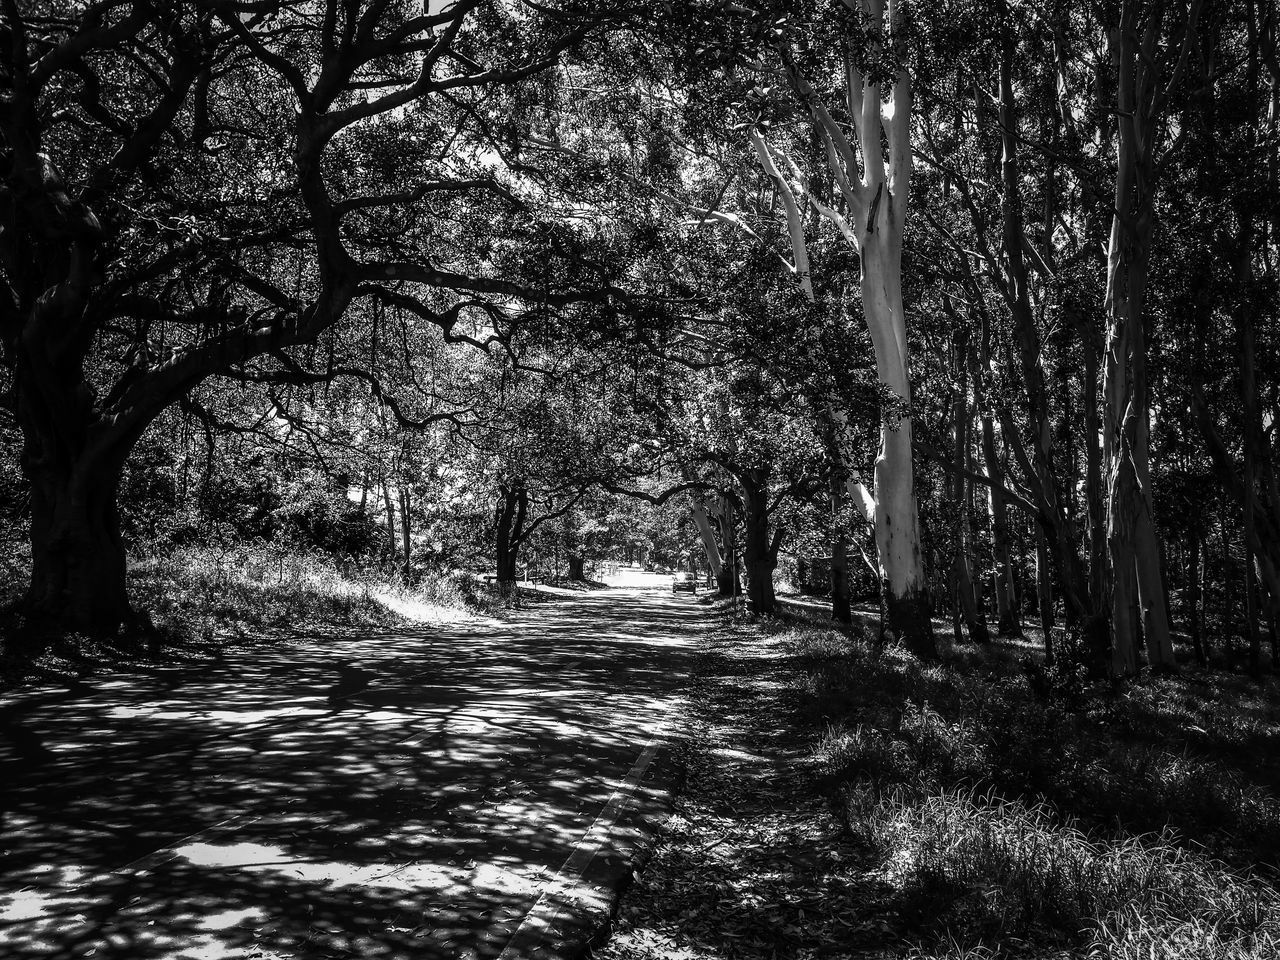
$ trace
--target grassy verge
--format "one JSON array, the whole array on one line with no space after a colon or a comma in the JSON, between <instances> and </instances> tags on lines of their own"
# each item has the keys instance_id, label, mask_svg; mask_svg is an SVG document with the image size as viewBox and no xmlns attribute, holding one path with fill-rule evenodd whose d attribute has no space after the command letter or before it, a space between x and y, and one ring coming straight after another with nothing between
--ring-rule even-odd
<instances>
[{"instance_id":1,"label":"grassy verge","mask_svg":"<svg viewBox=\"0 0 1280 960\"><path fill-rule=\"evenodd\" d=\"M131 592L138 609L147 610L159 629L174 632L194 632L204 635L258 636L338 629L386 627L402 621L451 622L487 604L475 582L446 573L424 573L411 585L376 567L339 562L326 554L276 548L269 545L238 545L229 548L187 547L137 559L130 567Z\"/></svg>"},{"instance_id":2,"label":"grassy verge","mask_svg":"<svg viewBox=\"0 0 1280 960\"><path fill-rule=\"evenodd\" d=\"M663 955L646 936L665 930L666 947L690 956L1065 957L1259 960L1280 956L1280 905L1275 866L1280 856L1280 815L1275 760L1280 721L1275 687L1205 673L1092 690L1080 676L1046 674L1011 647L955 648L940 664L924 665L892 650L878 656L868 637L830 630L818 623L786 618L755 623L726 622L707 649L708 676L713 689L695 698L709 744L690 778L691 791L666 845L655 854L658 882L641 881L613 950L617 960ZM743 783L724 782L726 749L757 758ZM691 883L704 886L705 909L697 895L664 893ZM716 880L721 860L736 865L736 879ZM769 909L780 919L765 930L757 922ZM728 724L714 714L726 708L737 720Z\"/></svg>"},{"instance_id":3,"label":"grassy verge","mask_svg":"<svg viewBox=\"0 0 1280 960\"><path fill-rule=\"evenodd\" d=\"M330 636L355 630L389 629L401 625L455 623L496 609L497 603L474 578L447 573L422 573L412 585L376 567L341 562L327 555L264 544L238 544L230 546L189 546L132 557L128 571L130 595L135 608L149 618L155 629L140 639L128 635L113 643L77 637L62 638L35 661L4 658L0 665L0 682L15 683L26 679L81 672L103 662L200 657L214 653L228 643ZM17 600L26 574L20 563L13 562L2 587L8 601Z\"/></svg>"}]
</instances>

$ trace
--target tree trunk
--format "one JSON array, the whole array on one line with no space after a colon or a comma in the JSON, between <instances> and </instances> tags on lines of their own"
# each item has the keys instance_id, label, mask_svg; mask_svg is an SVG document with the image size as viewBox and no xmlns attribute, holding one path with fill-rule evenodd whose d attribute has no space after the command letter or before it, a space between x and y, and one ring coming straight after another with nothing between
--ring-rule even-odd
<instances>
[{"instance_id":1,"label":"tree trunk","mask_svg":"<svg viewBox=\"0 0 1280 960\"><path fill-rule=\"evenodd\" d=\"M1084 358L1083 397L1085 429L1084 436L1086 466L1085 479L1086 520L1089 532L1089 549L1088 592L1090 613L1089 620L1094 628L1085 635L1085 653L1093 669L1100 673L1110 668L1110 626L1107 606L1108 562L1105 501L1102 471L1101 419L1098 392L1100 369L1100 349L1096 331L1082 310L1077 321Z\"/></svg>"},{"instance_id":2,"label":"tree trunk","mask_svg":"<svg viewBox=\"0 0 1280 960\"><path fill-rule=\"evenodd\" d=\"M411 541L410 495L407 487L402 486L400 490L400 520L403 554L403 579L407 585L412 577L411 552L412 554Z\"/></svg>"},{"instance_id":3,"label":"tree trunk","mask_svg":"<svg viewBox=\"0 0 1280 960\"><path fill-rule=\"evenodd\" d=\"M58 476L45 464L33 469L29 448L23 457L31 484L31 518L32 576L24 605L39 631L74 632L107 637L135 619L127 596L125 551L121 536L116 500L120 469L115 462L89 464L79 461Z\"/></svg>"},{"instance_id":4,"label":"tree trunk","mask_svg":"<svg viewBox=\"0 0 1280 960\"><path fill-rule=\"evenodd\" d=\"M930 615L928 592L923 570L912 453L911 393L906 352L906 332L900 282L901 239L892 223L885 223L863 243L862 259L863 308L875 347L878 377L896 400L885 405L882 415L881 448L875 464L875 529L885 594L886 628L897 640L922 659L936 659L938 655Z\"/></svg>"},{"instance_id":5,"label":"tree trunk","mask_svg":"<svg viewBox=\"0 0 1280 960\"><path fill-rule=\"evenodd\" d=\"M912 458L911 395L906 321L901 284L902 241L909 201L912 160L912 77L900 60L889 77L891 113L881 112L886 75L881 63L881 50L899 44L903 26L901 8L876 2L865 8L866 54L876 66L866 70L845 50L844 106L853 121L859 145L858 154L800 70L795 57L783 49L783 64L791 87L815 121L815 128L825 143L828 165L856 225L852 231L844 218L828 208L820 213L838 223L860 257L861 305L874 350L878 378L888 395L882 409L881 446L874 470L875 530L888 628L897 640L922 659L938 658L930 615L931 609L923 568ZM780 176L759 134L753 134L753 143L786 208L789 234L802 290L813 299L803 232L786 179Z\"/></svg>"},{"instance_id":6,"label":"tree trunk","mask_svg":"<svg viewBox=\"0 0 1280 960\"><path fill-rule=\"evenodd\" d=\"M1053 640L1053 631L1054 623L1052 578L1049 554L1043 530L1037 529L1036 546L1037 603L1042 632L1046 666L1054 665L1055 651Z\"/></svg>"},{"instance_id":7,"label":"tree trunk","mask_svg":"<svg viewBox=\"0 0 1280 960\"><path fill-rule=\"evenodd\" d=\"M731 592L731 585L727 592L723 589L724 573L724 565L716 535L703 502L694 496L691 507L691 514L703 545L709 568L718 585L721 585L721 594L727 596Z\"/></svg>"},{"instance_id":8,"label":"tree trunk","mask_svg":"<svg viewBox=\"0 0 1280 960\"><path fill-rule=\"evenodd\" d=\"M1250 675L1256 677L1261 675L1261 638L1259 620L1260 614L1259 593L1252 549L1246 546L1245 566L1246 618L1246 632L1248 643L1248 662Z\"/></svg>"},{"instance_id":9,"label":"tree trunk","mask_svg":"<svg viewBox=\"0 0 1280 960\"><path fill-rule=\"evenodd\" d=\"M528 492L522 487L502 487L500 492L495 538L496 570L499 592L505 598L516 594L518 575L518 554L528 509Z\"/></svg>"},{"instance_id":10,"label":"tree trunk","mask_svg":"<svg viewBox=\"0 0 1280 960\"><path fill-rule=\"evenodd\" d=\"M969 562L969 533L968 492L962 471L968 467L968 432L970 417L968 394L968 376L969 370L967 333L961 328L955 336L957 390L953 405L954 470L950 484L956 519L954 535L953 578L959 610L963 617L970 641L984 644L990 639L985 619L976 602ZM956 641L960 639L958 630L953 630Z\"/></svg>"},{"instance_id":11,"label":"tree trunk","mask_svg":"<svg viewBox=\"0 0 1280 960\"><path fill-rule=\"evenodd\" d=\"M1202 666L1206 665L1207 661L1202 635L1200 606L1201 602L1201 583L1204 565L1202 544L1203 536L1201 522L1193 519L1190 530L1190 549L1191 553L1186 594L1186 613L1191 642L1197 663Z\"/></svg>"},{"instance_id":12,"label":"tree trunk","mask_svg":"<svg viewBox=\"0 0 1280 960\"><path fill-rule=\"evenodd\" d=\"M720 541L723 546L723 560L720 573L717 577L717 594L722 597L733 597L738 589L738 553L733 514L734 506L728 496L722 495L716 516L716 520L720 530Z\"/></svg>"},{"instance_id":13,"label":"tree trunk","mask_svg":"<svg viewBox=\"0 0 1280 960\"><path fill-rule=\"evenodd\" d=\"M1139 64L1134 6L1125 4L1121 25L1110 33L1111 55L1118 68L1117 99L1118 126L1115 193L1107 262L1106 312L1107 324L1103 386L1104 411L1103 456L1107 487L1107 534L1112 584L1112 668L1119 676L1137 672L1135 626L1131 611L1139 596L1147 627L1149 664L1154 668L1174 669L1171 640L1162 612L1164 601L1158 558L1150 555L1155 538L1147 472L1148 409L1143 312L1153 214L1152 195L1154 184L1149 141L1155 129L1137 101L1135 72L1145 74L1150 66Z\"/></svg>"},{"instance_id":14,"label":"tree trunk","mask_svg":"<svg viewBox=\"0 0 1280 960\"><path fill-rule=\"evenodd\" d=\"M394 505L387 480L384 476L381 482L383 500L386 516L385 520L387 533L387 549L390 560L394 563L397 557L397 536Z\"/></svg>"},{"instance_id":15,"label":"tree trunk","mask_svg":"<svg viewBox=\"0 0 1280 960\"><path fill-rule=\"evenodd\" d=\"M586 580L585 569L585 555L569 553L567 557L568 563L568 579L572 581L582 581Z\"/></svg>"},{"instance_id":16,"label":"tree trunk","mask_svg":"<svg viewBox=\"0 0 1280 960\"><path fill-rule=\"evenodd\" d=\"M1162 572L1162 556L1153 519L1150 512L1151 497L1148 492L1142 497L1144 508L1136 525L1136 552L1137 579L1141 604L1143 635L1145 639L1148 665L1155 670L1177 669L1168 616L1168 604ZM1149 476L1143 489L1149 492Z\"/></svg>"},{"instance_id":17,"label":"tree trunk","mask_svg":"<svg viewBox=\"0 0 1280 960\"><path fill-rule=\"evenodd\" d=\"M830 471L829 484L830 526L830 567L829 574L832 618L837 622L847 624L852 622L849 581L849 534L852 522L848 514L848 476L843 463L836 423L833 418L827 417L824 431Z\"/></svg>"},{"instance_id":18,"label":"tree trunk","mask_svg":"<svg viewBox=\"0 0 1280 960\"><path fill-rule=\"evenodd\" d=\"M1046 384L1041 335L1031 303L1029 271L1025 259L1026 234L1019 159L1019 120L1013 80L1014 40L1008 35L1003 45L999 70L1001 151L1001 234L1005 265L1005 282L1001 288L1010 311L1026 394L1029 424L1032 432L1029 458L1022 446L1011 416L1002 410L1002 426L1008 443L1014 447L1036 501L1037 519L1059 581L1067 624L1086 626L1092 617L1075 537L1064 508L1059 473L1055 470L1052 419Z\"/></svg>"},{"instance_id":19,"label":"tree trunk","mask_svg":"<svg viewBox=\"0 0 1280 960\"><path fill-rule=\"evenodd\" d=\"M744 541L743 550L746 569L748 603L752 611L759 614L771 614L777 609L772 579L775 558L769 541L768 494L769 468L753 468L744 471L740 478L744 497Z\"/></svg>"},{"instance_id":20,"label":"tree trunk","mask_svg":"<svg viewBox=\"0 0 1280 960\"><path fill-rule=\"evenodd\" d=\"M1004 484L1003 468L997 455L992 415L984 413L981 419L983 460L988 476L994 481L988 487L988 505L991 522L992 552L994 568L994 581L999 637L1021 637L1022 629L1015 593L1014 573L1011 555L1007 503L999 488Z\"/></svg>"},{"instance_id":21,"label":"tree trunk","mask_svg":"<svg viewBox=\"0 0 1280 960\"><path fill-rule=\"evenodd\" d=\"M1107 329L1103 378L1103 457L1108 489L1108 543L1113 580L1135 581L1150 668L1176 671L1161 565L1149 466L1150 401L1147 382L1145 304L1157 183L1153 152L1164 122L1165 103L1156 91L1173 87L1186 65L1201 6L1197 1L1190 4L1184 21L1171 20L1171 41L1161 48L1167 10L1163 4L1148 5L1127 0L1119 5L1119 20L1109 32L1108 49L1116 69L1116 176L1107 259L1105 306ZM1113 622L1113 642L1121 646L1134 644L1132 621ZM1124 664L1136 658L1125 655L1112 660Z\"/></svg>"},{"instance_id":22,"label":"tree trunk","mask_svg":"<svg viewBox=\"0 0 1280 960\"><path fill-rule=\"evenodd\" d=\"M831 616L837 622L847 624L852 622L852 615L849 578L848 534L841 526L833 532L831 544L830 577L831 601L832 607Z\"/></svg>"}]
</instances>

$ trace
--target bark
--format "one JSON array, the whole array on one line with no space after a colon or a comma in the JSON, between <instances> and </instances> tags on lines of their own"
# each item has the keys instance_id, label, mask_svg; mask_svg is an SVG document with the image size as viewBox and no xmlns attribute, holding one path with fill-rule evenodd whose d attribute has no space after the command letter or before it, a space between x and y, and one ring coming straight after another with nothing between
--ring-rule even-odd
<instances>
[{"instance_id":1,"label":"bark","mask_svg":"<svg viewBox=\"0 0 1280 960\"><path fill-rule=\"evenodd\" d=\"M1112 582L1112 613L1113 671L1136 671L1136 624L1127 609L1140 600L1149 664L1153 669L1177 669L1167 621L1149 473L1149 402L1146 371L1144 306L1153 218L1154 168L1151 145L1159 127L1161 106L1153 100L1163 82L1157 48L1163 26L1163 5L1148 13L1144 24L1136 2L1123 3L1118 26L1111 33L1108 46L1117 71L1117 107L1116 179L1108 254L1105 305L1107 327L1103 381L1103 456L1107 490L1107 536ZM1192 33L1199 6L1192 5L1185 36Z\"/></svg>"},{"instance_id":2,"label":"bark","mask_svg":"<svg viewBox=\"0 0 1280 960\"><path fill-rule=\"evenodd\" d=\"M1190 531L1190 558L1186 596L1186 613L1190 638L1197 663L1203 666L1208 662L1202 637L1201 616L1200 608L1202 593L1201 587L1204 564L1202 523L1192 521Z\"/></svg>"},{"instance_id":3,"label":"bark","mask_svg":"<svg viewBox=\"0 0 1280 960\"><path fill-rule=\"evenodd\" d=\"M410 514L410 494L407 487L402 486L400 490L400 520L403 554L403 563L402 568L404 581L408 583L412 577L411 519Z\"/></svg>"},{"instance_id":4,"label":"bark","mask_svg":"<svg viewBox=\"0 0 1280 960\"><path fill-rule=\"evenodd\" d=\"M1088 593L1096 627L1086 641L1086 654L1097 669L1109 669L1110 627L1106 599L1108 583L1105 497L1102 476L1101 420L1098 391L1100 372L1100 349L1097 334L1082 313L1077 321L1085 363L1083 386L1084 390L1085 448L1086 459L1085 490L1086 516L1089 533L1089 570Z\"/></svg>"},{"instance_id":5,"label":"bark","mask_svg":"<svg viewBox=\"0 0 1280 960\"><path fill-rule=\"evenodd\" d=\"M849 574L848 532L846 526L842 521L844 493L843 485L838 478L833 478L831 495L833 515L836 519L831 538L830 583L832 609L831 614L834 621L847 624L852 622Z\"/></svg>"},{"instance_id":6,"label":"bark","mask_svg":"<svg viewBox=\"0 0 1280 960\"><path fill-rule=\"evenodd\" d=\"M726 597L734 596L738 589L739 580L738 571L739 562L733 515L734 507L728 496L722 495L715 516L720 532L720 541L724 548L721 570L717 580L717 592L719 596Z\"/></svg>"},{"instance_id":7,"label":"bark","mask_svg":"<svg viewBox=\"0 0 1280 960\"><path fill-rule=\"evenodd\" d=\"M776 554L769 543L768 486L770 470L762 467L743 470L740 479L744 497L744 538L743 551L746 570L748 603L751 610L759 614L770 614L777 610L772 578Z\"/></svg>"},{"instance_id":8,"label":"bark","mask_svg":"<svg viewBox=\"0 0 1280 960\"><path fill-rule=\"evenodd\" d=\"M1043 639L1046 666L1053 665L1055 658L1055 649L1053 639L1054 618L1053 607L1052 575L1048 548L1043 530L1037 530L1036 551L1037 565L1037 604Z\"/></svg>"},{"instance_id":9,"label":"bark","mask_svg":"<svg viewBox=\"0 0 1280 960\"><path fill-rule=\"evenodd\" d=\"M1025 257L1026 237L1019 156L1019 120L1013 82L1014 40L1009 35L1003 44L999 72L1001 152L1001 239L1005 265L1000 287L1012 318L1015 343L1026 392L1028 417L1032 432L1029 452L1023 449L1011 416L1002 410L1002 432L1018 457L1037 508L1037 517L1061 590L1068 627L1097 632L1097 615L1090 602L1075 535L1064 510L1059 476L1055 468L1052 421L1043 358L1042 342L1031 301L1029 272Z\"/></svg>"},{"instance_id":10,"label":"bark","mask_svg":"<svg viewBox=\"0 0 1280 960\"><path fill-rule=\"evenodd\" d=\"M716 535L705 506L701 499L693 497L691 508L692 517L702 542L710 571L718 585L724 580L724 565ZM729 594L722 590L723 595Z\"/></svg>"},{"instance_id":11,"label":"bark","mask_svg":"<svg viewBox=\"0 0 1280 960\"><path fill-rule=\"evenodd\" d=\"M82 455L78 462L56 466L50 463L30 464L32 573L25 605L36 624L58 632L71 631L100 636L115 634L122 625L132 624L135 618L127 596L125 551L115 502L121 467L111 458L102 463ZM30 462L30 445L23 461Z\"/></svg>"},{"instance_id":12,"label":"bark","mask_svg":"<svg viewBox=\"0 0 1280 960\"><path fill-rule=\"evenodd\" d=\"M906 55L899 42L902 26L900 6L871 0L864 6L867 54L877 67L864 73L848 48L841 51L845 66L844 106L853 121L858 142L857 151L799 69L793 51L784 43L778 48L788 80L802 107L812 113L815 132L822 142L833 184L838 187L845 209L840 214L801 184L801 191L814 210L831 221L859 254L861 269L861 305L874 350L878 377L891 399L882 410L881 447L874 471L875 529L889 631L913 653L929 660L937 657L922 557L912 458L911 395L906 325L901 284L902 238L909 198L912 157L911 143L912 79L901 65L889 77L891 112L882 110L884 76L880 67L881 52ZM784 200L797 273L809 264L790 186L779 173L770 151L757 133L752 140L763 165ZM802 274L801 287L812 297L812 283Z\"/></svg>"},{"instance_id":13,"label":"bark","mask_svg":"<svg viewBox=\"0 0 1280 960\"><path fill-rule=\"evenodd\" d=\"M901 221L897 217L898 206L907 204L904 183L899 196L889 195L882 217L862 244L862 307L876 354L878 379L886 386L896 402L886 404L882 416L880 452L875 464L875 532L886 597L887 627L897 640L923 659L938 657L930 616L930 606L923 568L917 504L914 487L911 404L905 318L901 286Z\"/></svg>"},{"instance_id":14,"label":"bark","mask_svg":"<svg viewBox=\"0 0 1280 960\"><path fill-rule=\"evenodd\" d=\"M985 619L976 602L972 576L969 565L969 534L968 493L963 472L968 464L968 433L970 418L968 395L968 344L966 332L961 328L956 335L956 362L957 390L953 405L954 471L950 480L951 495L955 510L954 551L952 566L955 595L958 614L962 615L970 642L985 643L990 639ZM953 630L956 640L960 635L958 630Z\"/></svg>"},{"instance_id":15,"label":"bark","mask_svg":"<svg viewBox=\"0 0 1280 960\"><path fill-rule=\"evenodd\" d=\"M387 480L384 476L381 485L385 514L385 519L387 535L387 549L390 560L394 563L398 555L397 544L398 537L396 527L394 505Z\"/></svg>"},{"instance_id":16,"label":"bark","mask_svg":"<svg viewBox=\"0 0 1280 960\"><path fill-rule=\"evenodd\" d=\"M1003 467L996 453L995 433L992 415L984 413L981 419L983 460L987 474L993 481L988 487L988 506L991 522L992 552L995 582L994 587L999 637L1021 637L1022 629L1017 602L1011 551L1007 503L1001 489L1004 483Z\"/></svg>"},{"instance_id":17,"label":"bark","mask_svg":"<svg viewBox=\"0 0 1280 960\"><path fill-rule=\"evenodd\" d=\"M1248 645L1248 661L1250 674L1255 677L1261 675L1261 639L1259 623L1260 610L1258 584L1256 575L1252 550L1246 547L1245 567L1246 619L1246 633Z\"/></svg>"},{"instance_id":18,"label":"bark","mask_svg":"<svg viewBox=\"0 0 1280 960\"><path fill-rule=\"evenodd\" d=\"M830 574L831 618L840 623L852 623L849 577L849 545L850 519L847 511L849 478L843 464L844 458L840 449L840 444L835 421L827 419L825 435L830 472L829 482L830 528Z\"/></svg>"},{"instance_id":19,"label":"bark","mask_svg":"<svg viewBox=\"0 0 1280 960\"><path fill-rule=\"evenodd\" d=\"M515 593L518 576L518 553L524 532L529 500L527 490L521 486L501 487L495 535L496 572L500 592L505 598Z\"/></svg>"},{"instance_id":20,"label":"bark","mask_svg":"<svg viewBox=\"0 0 1280 960\"><path fill-rule=\"evenodd\" d=\"M583 581L586 579L585 570L585 565L586 559L584 555L570 553L567 557L568 563L568 578L573 581Z\"/></svg>"}]
</instances>

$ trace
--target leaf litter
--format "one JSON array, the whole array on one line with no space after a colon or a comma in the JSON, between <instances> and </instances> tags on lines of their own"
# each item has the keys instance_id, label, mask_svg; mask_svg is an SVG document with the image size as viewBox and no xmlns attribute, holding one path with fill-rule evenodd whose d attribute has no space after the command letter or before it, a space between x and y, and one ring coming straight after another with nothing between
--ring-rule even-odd
<instances>
[{"instance_id":1,"label":"leaf litter","mask_svg":"<svg viewBox=\"0 0 1280 960\"><path fill-rule=\"evenodd\" d=\"M610 941L593 954L601 960L736 958L875 958L899 956L904 945L901 924L888 904L893 890L882 875L881 864L847 834L830 796L825 795L810 736L794 722L794 705L802 677L772 638L725 627L707 636L689 701L690 728L696 731L681 752L687 781L661 839L620 905Z\"/></svg>"}]
</instances>

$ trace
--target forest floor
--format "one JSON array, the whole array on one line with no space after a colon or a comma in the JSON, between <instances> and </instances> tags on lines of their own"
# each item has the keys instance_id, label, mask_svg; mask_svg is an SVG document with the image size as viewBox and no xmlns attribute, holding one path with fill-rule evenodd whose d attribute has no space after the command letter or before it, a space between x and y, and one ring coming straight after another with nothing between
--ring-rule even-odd
<instances>
[{"instance_id":1,"label":"forest floor","mask_svg":"<svg viewBox=\"0 0 1280 960\"><path fill-rule=\"evenodd\" d=\"M923 665L892 650L877 656L866 628L837 632L817 617L791 615L754 621L722 611L722 625L703 639L690 696L696 733L686 754L686 786L663 838L621 906L610 941L597 954L599 960L808 957L906 958L1093 957L1121 960L1271 960L1280 954L1280 764L1280 700L1274 678L1256 684L1237 676L1193 671L1119 687L1091 686L1082 675L1046 673L1017 641L949 649L939 665Z\"/></svg>"}]
</instances>

